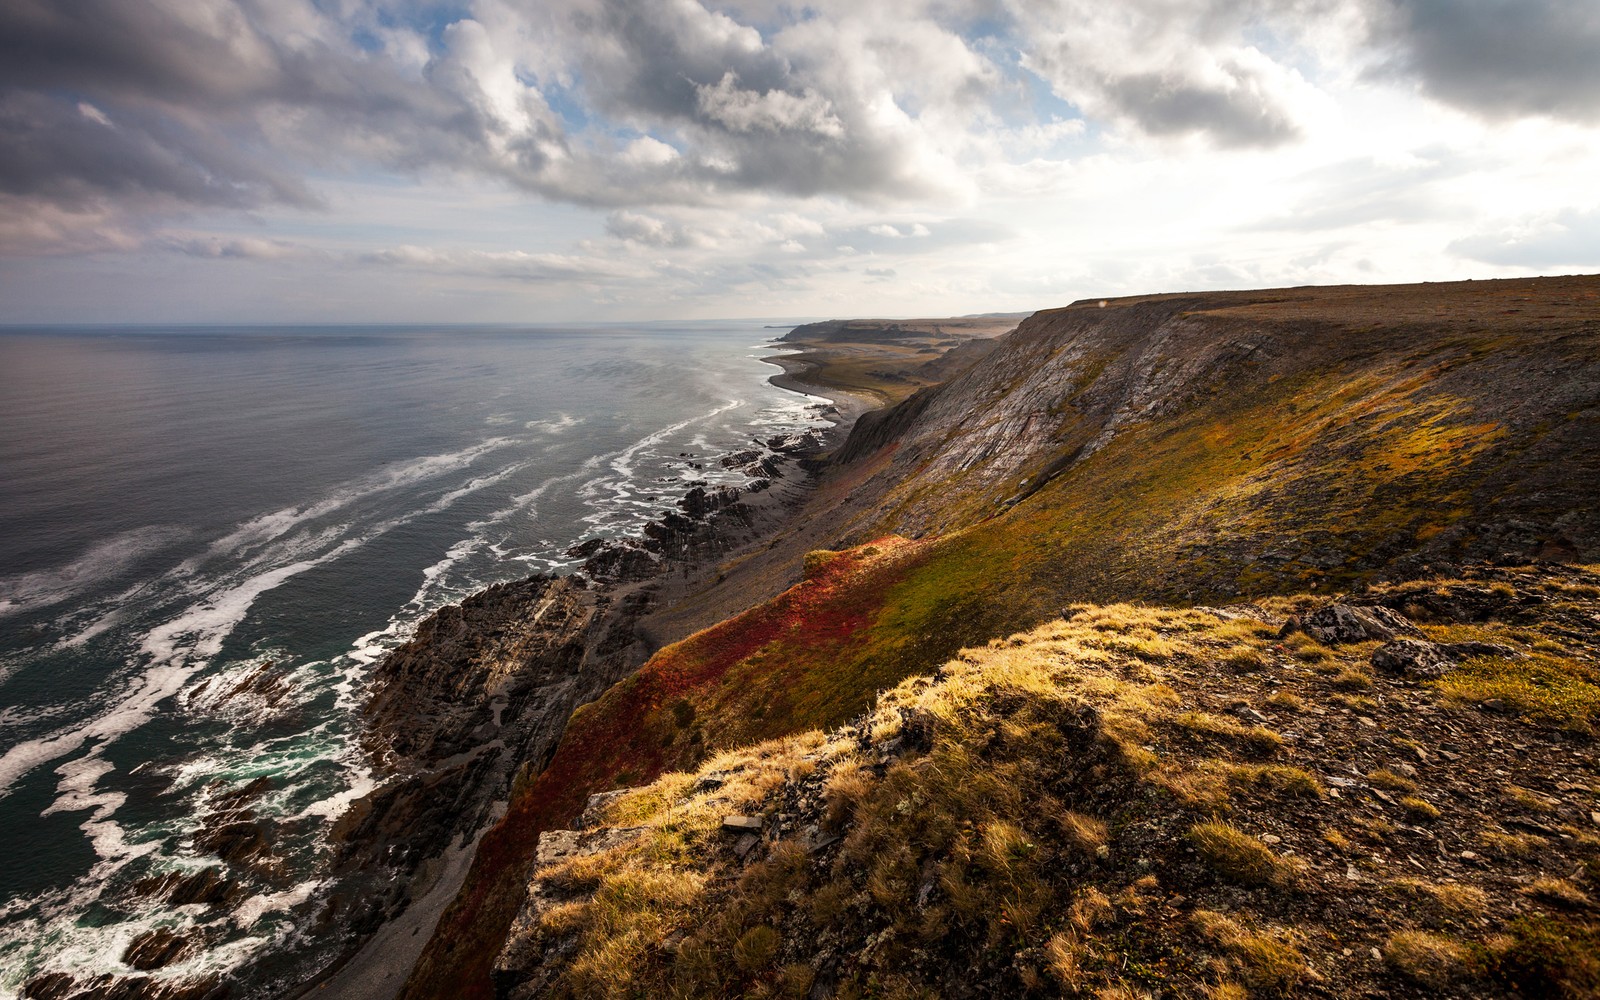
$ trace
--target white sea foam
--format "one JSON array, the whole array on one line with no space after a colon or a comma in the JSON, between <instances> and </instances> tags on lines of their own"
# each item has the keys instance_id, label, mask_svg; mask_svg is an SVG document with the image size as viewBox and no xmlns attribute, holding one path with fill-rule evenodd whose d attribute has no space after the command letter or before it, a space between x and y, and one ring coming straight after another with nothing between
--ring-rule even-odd
<instances>
[{"instance_id":1,"label":"white sea foam","mask_svg":"<svg viewBox=\"0 0 1600 1000\"><path fill-rule=\"evenodd\" d=\"M559 434L584 422L581 418L576 418L564 412L551 419L530 421L524 424L525 429L540 431L552 435Z\"/></svg>"},{"instance_id":2,"label":"white sea foam","mask_svg":"<svg viewBox=\"0 0 1600 1000\"><path fill-rule=\"evenodd\" d=\"M243 902L233 912L233 921L241 928L250 928L268 914L274 912L287 911L311 898L326 883L318 881L301 883L292 889L277 893L257 895Z\"/></svg>"},{"instance_id":3,"label":"white sea foam","mask_svg":"<svg viewBox=\"0 0 1600 1000\"><path fill-rule=\"evenodd\" d=\"M166 526L146 526L93 544L84 552L63 566L0 578L0 617L31 609L49 606L78 595L102 582L113 579L128 569L135 561L160 549L187 534L182 529Z\"/></svg>"},{"instance_id":4,"label":"white sea foam","mask_svg":"<svg viewBox=\"0 0 1600 1000\"><path fill-rule=\"evenodd\" d=\"M611 462L611 468L622 477L627 478L633 476L633 461L642 450L662 442L673 434L702 421L706 420L743 405L745 401L734 399L706 413L677 422L647 435L621 451Z\"/></svg>"},{"instance_id":5,"label":"white sea foam","mask_svg":"<svg viewBox=\"0 0 1600 1000\"><path fill-rule=\"evenodd\" d=\"M129 845L125 829L110 818L127 801L123 793L99 791L96 787L99 780L115 768L95 753L63 764L55 770L63 777L58 786L58 798L39 815L43 818L58 813L90 811L91 815L79 826L85 833L99 858L105 861L124 861L151 853L159 846L155 842Z\"/></svg>"},{"instance_id":6,"label":"white sea foam","mask_svg":"<svg viewBox=\"0 0 1600 1000\"><path fill-rule=\"evenodd\" d=\"M262 572L228 589L220 590L186 609L182 614L145 634L138 651L150 659L146 668L109 710L85 722L15 746L0 757L0 798L9 792L14 782L33 768L76 751L89 739L101 740L101 747L148 722L159 703L181 691L191 677L219 652L224 641L259 596L299 574L339 557L365 543L366 538L349 539L321 556Z\"/></svg>"},{"instance_id":7,"label":"white sea foam","mask_svg":"<svg viewBox=\"0 0 1600 1000\"><path fill-rule=\"evenodd\" d=\"M212 543L209 551L211 555L231 553L278 538L303 522L330 514L371 495L409 486L468 466L486 453L516 443L514 438L496 437L457 451L413 459L378 471L335 487L324 498L304 506L289 507L258 516L242 523L228 534ZM191 560L194 568L198 569L198 560Z\"/></svg>"}]
</instances>

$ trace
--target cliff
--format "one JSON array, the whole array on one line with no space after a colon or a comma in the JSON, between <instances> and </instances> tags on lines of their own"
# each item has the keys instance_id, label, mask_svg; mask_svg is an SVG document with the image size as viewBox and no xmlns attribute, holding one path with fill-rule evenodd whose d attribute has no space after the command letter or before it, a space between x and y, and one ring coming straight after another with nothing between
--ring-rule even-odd
<instances>
[{"instance_id":1,"label":"cliff","mask_svg":"<svg viewBox=\"0 0 1600 1000\"><path fill-rule=\"evenodd\" d=\"M1592 576L1529 562L1580 564L1600 558L1600 279L1572 279L1198 294L1087 302L1033 316L954 377L861 420L783 536L727 565L718 578L757 580L754 606L662 650L570 719L546 769L517 784L505 817L484 835L466 883L414 971L406 996L604 994L610 968L623 996L679 984L691 994L908 994L970 974L973 989L1290 991L1312 982L1324 996L1425 988L1433 967L1460 991L1569 979L1589 924L1560 922L1594 893L1584 880L1533 890L1527 858L1581 867L1595 857L1592 731L1597 712ZM1424 829L1429 796L1409 814L1375 772L1419 767L1404 746L1467 745L1479 731L1527 759L1530 772L1494 776L1544 802L1558 793L1562 818L1532 832L1481 809L1440 843L1492 866L1487 925L1393 921L1377 948L1387 979L1339 946L1399 888L1350 892L1394 824ZM1286 619L1369 590L1392 604L1387 634L1302 642ZM654 846L642 861L610 835L555 838L542 866L543 836L570 829L596 793L658 783L590 817L604 828ZM1435 776L1454 803L1494 770L1475 744ZM1021 680L967 669L964 651L1013 634ZM1527 597L1515 616L1439 611L1472 587ZM730 861L710 824L719 809L759 819L760 834ZM1308 902L1279 901L1275 846L1288 843L1307 867ZM849 744L860 782L837 810L818 788ZM1333 769L1348 757L1364 811L1333 816ZM1329 795L1279 802L1279 754ZM1425 644L1414 675L1375 654L1400 638ZM1050 869L1040 895L1007 895L1007 873ZM1120 859L1113 879L1070 853L1079 839ZM1461 871L1446 866L1418 875L1420 907ZM1300 956L1269 975L1250 956L1281 946ZM1300 841L1319 822L1332 829L1331 850ZM914 775L943 753L968 769ZM718 804L714 790L732 765L739 787ZM1520 585L1484 562L1530 568ZM777 594L775 560L801 581ZM856 803L880 786L885 797L857 819ZM599 844L594 865L564 856ZM864 946L875 967L841 957ZM1305 923L1335 903L1349 911ZM1133 600L1152 610L1103 610Z\"/></svg>"}]
</instances>

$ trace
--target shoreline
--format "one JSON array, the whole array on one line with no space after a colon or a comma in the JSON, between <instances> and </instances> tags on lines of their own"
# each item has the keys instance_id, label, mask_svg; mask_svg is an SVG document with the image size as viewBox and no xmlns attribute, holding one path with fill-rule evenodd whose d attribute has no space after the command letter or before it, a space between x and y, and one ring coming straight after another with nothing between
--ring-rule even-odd
<instances>
[{"instance_id":1,"label":"shoreline","mask_svg":"<svg viewBox=\"0 0 1600 1000\"><path fill-rule=\"evenodd\" d=\"M837 412L838 418L830 429L830 436L836 435L841 427L845 428L845 434L864 413L891 405L889 401L867 393L825 386L804 380L806 376L820 369L816 363L799 359L794 355L774 355L761 358L762 362L781 368L781 372L768 377L767 382L778 388L812 397L828 400ZM838 446L843 441L831 441L831 445Z\"/></svg>"},{"instance_id":2,"label":"shoreline","mask_svg":"<svg viewBox=\"0 0 1600 1000\"><path fill-rule=\"evenodd\" d=\"M401 994L441 919L466 882L480 841L499 818L476 830L469 843L453 843L431 862L433 871L415 877L427 881L427 888L404 909L379 927L355 951L294 987L286 996L301 998L315 995L352 1000L393 1000ZM644 580L606 585L616 600L647 586L661 589L661 607L635 622L635 632L648 645L644 661L664 646L689 634L680 622L659 631L651 626L669 619L689 601L716 588L719 564L758 551L781 536L807 504L817 474L804 466L817 452L788 455L787 476L774 479L769 487L753 493L741 487L740 501L752 510L754 537L716 558L690 558L675 566L666 563L657 574ZM765 380L777 388L826 403L822 412L824 451L837 449L862 414L886 404L870 396L800 381L790 369L811 370L814 365L784 365L780 359L763 357L761 361L784 369ZM493 804L497 816L503 816L510 800L500 799Z\"/></svg>"}]
</instances>

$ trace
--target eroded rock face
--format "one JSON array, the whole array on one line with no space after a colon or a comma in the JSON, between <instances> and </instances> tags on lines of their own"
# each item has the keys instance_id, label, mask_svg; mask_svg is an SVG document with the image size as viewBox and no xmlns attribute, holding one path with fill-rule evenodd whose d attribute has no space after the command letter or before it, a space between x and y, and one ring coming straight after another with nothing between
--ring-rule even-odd
<instances>
[{"instance_id":1,"label":"eroded rock face","mask_svg":"<svg viewBox=\"0 0 1600 1000\"><path fill-rule=\"evenodd\" d=\"M642 539L590 539L568 550L571 557L585 559L583 575L542 576L496 585L427 618L410 641L393 651L374 671L364 741L388 779L350 806L332 830L342 872L392 872L369 892L336 893L320 921L326 932L342 927L359 937L410 905L413 873L423 872L449 845L467 842L497 818L517 773L545 766L575 708L596 698L649 655L635 624L656 602L655 579L663 572L720 554L742 539L752 520L738 490L697 488L646 528Z\"/></svg>"},{"instance_id":2,"label":"eroded rock face","mask_svg":"<svg viewBox=\"0 0 1600 1000\"><path fill-rule=\"evenodd\" d=\"M1420 637L1421 631L1402 615L1382 606L1357 606L1341 604L1331 604L1290 621L1285 627L1286 633L1297 628L1325 645L1337 645L1374 640L1388 641L1402 635Z\"/></svg>"}]
</instances>

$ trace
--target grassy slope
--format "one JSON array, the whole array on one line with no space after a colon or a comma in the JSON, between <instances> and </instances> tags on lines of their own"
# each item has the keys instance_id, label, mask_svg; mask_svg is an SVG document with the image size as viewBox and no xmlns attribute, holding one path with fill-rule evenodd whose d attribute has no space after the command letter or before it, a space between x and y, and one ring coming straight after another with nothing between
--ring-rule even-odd
<instances>
[{"instance_id":1,"label":"grassy slope","mask_svg":"<svg viewBox=\"0 0 1600 1000\"><path fill-rule=\"evenodd\" d=\"M1568 449L1576 475L1595 469L1600 417L1593 408L1507 423L1495 411L1494 380L1474 376L1491 362L1508 370L1553 356L1536 332L1508 342L1503 323L1410 319L1378 334L1351 328L1352 345L1326 340L1316 363L1276 370L1230 367L1226 392L1208 391L1174 415L1129 425L1102 449L999 517L991 489L962 490L962 478L907 476L875 518L892 525L902 511L936 508L941 521L970 527L915 542L889 538L857 550L778 599L661 652L639 674L575 715L548 770L519 788L507 818L486 836L467 885L414 974L407 996L489 995L488 969L519 904L538 832L570 823L589 794L692 765L712 750L841 722L870 705L876 692L945 661L961 648L1047 621L1073 600L1156 599L1204 601L1341 586L1387 573L1396 554L1452 541L1452 527L1486 518L1503 496L1530 493L1522 477L1543 467L1527 456L1544 442L1592 444ZM1053 448L1031 458L1037 469L1076 449L1094 430L1079 427L1070 399L1057 401L1064 432ZM1115 364L1093 354L1079 360L1072 388L1080 395ZM1595 371L1600 345L1592 335L1564 347L1574 370ZM1263 552L1287 538L1305 542L1287 561L1263 560ZM1215 322L1279 322L1258 313Z\"/></svg>"},{"instance_id":2,"label":"grassy slope","mask_svg":"<svg viewBox=\"0 0 1600 1000\"><path fill-rule=\"evenodd\" d=\"M807 733L721 755L694 774L671 774L606 806L603 823L645 828L636 841L540 871L540 881L559 902L540 913L554 996L804 996L820 977L834 996L1213 996L1589 997L1600 985L1593 898L1600 889L1600 778L1588 733L1600 718L1599 575L1580 569L1491 570L1485 580L1419 582L1369 595L1403 607L1450 606L1453 594L1470 593L1487 621L1424 621L1433 638L1495 640L1528 659L1477 659L1435 684L1374 675L1366 661L1376 642L1328 648L1300 635L1279 642L1277 618L1317 602L1311 595L1265 601L1265 621L1186 609L1078 605L1069 617L975 650L880 697L874 712L840 731ZM1509 710L1486 714L1472 707L1496 689L1484 677L1526 675L1531 660L1557 671L1566 682L1507 699ZM765 844L738 856L719 822L728 811L766 816Z\"/></svg>"}]
</instances>

